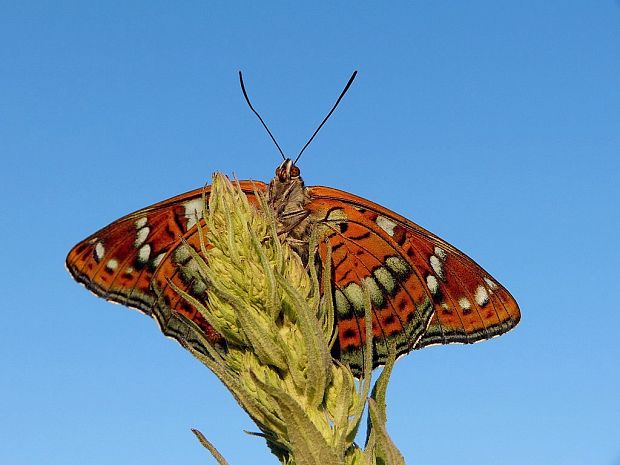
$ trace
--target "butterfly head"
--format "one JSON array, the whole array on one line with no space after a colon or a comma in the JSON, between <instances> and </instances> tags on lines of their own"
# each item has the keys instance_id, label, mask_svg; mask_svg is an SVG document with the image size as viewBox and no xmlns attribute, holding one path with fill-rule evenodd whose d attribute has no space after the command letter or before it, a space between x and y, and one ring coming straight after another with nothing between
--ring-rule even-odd
<instances>
[{"instance_id":1,"label":"butterfly head","mask_svg":"<svg viewBox=\"0 0 620 465\"><path fill-rule=\"evenodd\" d=\"M268 196L269 202L276 214L281 218L290 216L294 217L299 213L304 211L304 206L309 200L308 194L303 181L300 175L300 170L291 159L285 159L276 169L274 177L270 183Z\"/></svg>"},{"instance_id":2,"label":"butterfly head","mask_svg":"<svg viewBox=\"0 0 620 465\"><path fill-rule=\"evenodd\" d=\"M281 182L288 182L296 178L300 178L300 169L296 166L292 160L287 158L277 167L275 172L277 179Z\"/></svg>"}]
</instances>

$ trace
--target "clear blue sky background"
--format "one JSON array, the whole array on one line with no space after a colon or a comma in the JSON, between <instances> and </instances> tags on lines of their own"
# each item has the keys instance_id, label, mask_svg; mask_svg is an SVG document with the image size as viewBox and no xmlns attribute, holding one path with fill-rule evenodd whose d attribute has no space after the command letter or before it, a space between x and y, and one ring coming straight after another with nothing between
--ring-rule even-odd
<instances>
[{"instance_id":1,"label":"clear blue sky background","mask_svg":"<svg viewBox=\"0 0 620 465\"><path fill-rule=\"evenodd\" d=\"M244 70L250 94L285 149L294 154L315 128L354 69L361 71L345 101L301 160L305 182L341 188L381 203L439 234L475 258L512 291L522 307L523 319L516 331L476 346L433 347L412 354L398 362L389 393L389 430L410 464L439 465L620 465L619 205L620 105L620 5L613 1L473 1L325 2L30 2L0 2L0 167L1 217L0 464L214 464L188 429L199 427L233 464L274 463L262 441L242 433L255 428L213 376L178 345L160 335L154 322L141 314L95 298L71 280L62 264L70 246L121 215L181 192L202 186L216 169L243 178L270 179L280 158L243 100L235 72Z\"/></svg>"}]
</instances>

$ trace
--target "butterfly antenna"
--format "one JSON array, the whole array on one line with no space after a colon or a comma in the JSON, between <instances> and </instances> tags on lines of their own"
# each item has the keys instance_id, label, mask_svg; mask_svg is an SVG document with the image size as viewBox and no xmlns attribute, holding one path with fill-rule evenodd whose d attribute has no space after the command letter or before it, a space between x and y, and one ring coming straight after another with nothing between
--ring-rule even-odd
<instances>
[{"instance_id":1,"label":"butterfly antenna","mask_svg":"<svg viewBox=\"0 0 620 465\"><path fill-rule=\"evenodd\" d=\"M258 118L276 146L284 160L287 159L283 152L273 135L262 118L259 114L254 108L251 103L245 88L241 71L239 71L239 76L241 88L246 101L252 111Z\"/></svg>"},{"instance_id":2,"label":"butterfly antenna","mask_svg":"<svg viewBox=\"0 0 620 465\"><path fill-rule=\"evenodd\" d=\"M307 142L301 150L294 162L295 165L299 159L304 151L312 141L317 134L335 110L346 93L351 85L357 74L357 69L351 76L345 87L330 111L321 123Z\"/></svg>"}]
</instances>

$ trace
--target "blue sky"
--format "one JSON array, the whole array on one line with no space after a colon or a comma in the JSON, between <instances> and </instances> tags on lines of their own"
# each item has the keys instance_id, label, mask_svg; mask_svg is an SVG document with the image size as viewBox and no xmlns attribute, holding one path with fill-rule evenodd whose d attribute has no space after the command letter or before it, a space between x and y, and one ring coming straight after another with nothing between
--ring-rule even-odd
<instances>
[{"instance_id":1,"label":"blue sky","mask_svg":"<svg viewBox=\"0 0 620 465\"><path fill-rule=\"evenodd\" d=\"M613 1L538 1L504 2L475 0L466 2L243 2L0 2L0 124L2 244L2 334L0 348L0 464L196 464L215 463L188 430L199 427L232 463L274 463L262 441L241 432L255 429L214 376L175 343L163 337L148 317L94 297L70 279L62 264L67 251L75 243L121 215L204 184L216 170L246 178L269 180L280 158L243 100L235 73L242 69L253 101L287 153L296 153L321 119L354 69L360 73L345 100L299 163L307 184L335 186L376 201L428 228L471 255L515 295L523 312L522 324L505 336L473 346L435 347L412 353L397 364L388 395L389 431L409 463L429 465L620 464L619 275L620 5Z\"/></svg>"}]
</instances>

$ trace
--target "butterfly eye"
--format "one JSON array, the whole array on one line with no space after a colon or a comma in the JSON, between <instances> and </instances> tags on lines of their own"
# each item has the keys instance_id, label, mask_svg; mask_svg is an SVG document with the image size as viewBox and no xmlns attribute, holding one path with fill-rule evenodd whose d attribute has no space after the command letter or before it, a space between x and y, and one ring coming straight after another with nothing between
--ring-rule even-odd
<instances>
[{"instance_id":1,"label":"butterfly eye","mask_svg":"<svg viewBox=\"0 0 620 465\"><path fill-rule=\"evenodd\" d=\"M300 175L300 170L297 166L293 165L292 164L290 171L290 176L293 177L299 177Z\"/></svg>"},{"instance_id":2,"label":"butterfly eye","mask_svg":"<svg viewBox=\"0 0 620 465\"><path fill-rule=\"evenodd\" d=\"M282 167L278 167L276 170L276 176L280 182L285 182L287 179L286 170Z\"/></svg>"}]
</instances>

